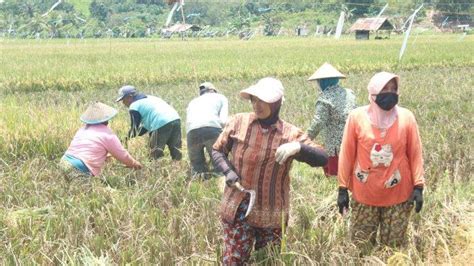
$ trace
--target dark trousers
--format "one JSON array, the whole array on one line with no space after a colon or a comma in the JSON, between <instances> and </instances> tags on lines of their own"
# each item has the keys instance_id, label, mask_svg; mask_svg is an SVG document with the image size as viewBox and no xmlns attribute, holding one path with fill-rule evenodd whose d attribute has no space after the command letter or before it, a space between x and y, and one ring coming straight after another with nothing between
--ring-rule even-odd
<instances>
[{"instance_id":1,"label":"dark trousers","mask_svg":"<svg viewBox=\"0 0 474 266\"><path fill-rule=\"evenodd\" d=\"M164 155L164 150L166 144L170 152L171 158L174 160L181 160L182 156L181 149L182 144L181 135L181 125L179 119L171 122L158 129L153 131L150 133L149 146L151 151L150 154L152 158L157 159Z\"/></svg>"},{"instance_id":2,"label":"dark trousers","mask_svg":"<svg viewBox=\"0 0 474 266\"><path fill-rule=\"evenodd\" d=\"M193 173L202 173L209 172L208 165L205 158L204 149L206 149L210 159L213 145L222 131L220 128L208 127L201 127L203 128L192 129L187 135L187 144L188 154L191 164Z\"/></svg>"}]
</instances>

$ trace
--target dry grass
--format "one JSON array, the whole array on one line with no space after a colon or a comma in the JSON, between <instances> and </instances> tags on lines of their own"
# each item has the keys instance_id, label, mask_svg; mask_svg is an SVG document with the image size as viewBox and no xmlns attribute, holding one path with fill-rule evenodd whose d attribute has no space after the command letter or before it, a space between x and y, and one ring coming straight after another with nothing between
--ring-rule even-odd
<instances>
[{"instance_id":1,"label":"dry grass","mask_svg":"<svg viewBox=\"0 0 474 266\"><path fill-rule=\"evenodd\" d=\"M222 243L220 223L216 211L220 202L222 181L218 179L192 183L188 174L188 162L173 163L167 158L157 161L148 161L143 137L130 142L130 152L146 165L142 171L132 172L116 163L109 164L101 177L85 182L66 182L55 165L80 124L78 118L88 101L96 99L112 104L116 93L116 85L124 80L113 80L116 75L121 76L124 72L115 73L116 64L104 63L78 78L88 86L76 90L36 89L24 86L22 71L29 69L34 72L44 64L39 62L26 67L20 56L19 63L13 65L5 86L13 80L20 82L21 86L0 91L0 255L1 264L154 264L212 264L220 260ZM455 59L457 44L451 44L433 59L436 66L455 61L456 67L430 67L429 51L416 56L413 63L418 66L397 69L402 79L401 105L413 110L419 123L423 142L427 184L424 208L421 215L413 214L409 229L409 242L407 246L396 250L380 247L365 251L364 256L347 240L348 220L340 217L336 209L336 181L323 177L322 171L296 163L292 171L292 211L282 253L267 257L259 251L251 258L254 263L315 264L465 264L472 257L473 199L474 185L472 181L473 68L472 58ZM229 79L211 79L230 100L232 113L250 110L250 104L237 98L237 92L255 81L254 77L271 73L281 75L286 91L286 101L282 110L282 118L306 129L313 114L316 91L305 79L313 70L314 65L300 57L296 59L281 58L281 72L271 68L253 73L259 67L252 65L244 71L243 78L230 75ZM235 56L223 62L222 73L208 76L217 66L198 73L196 77L184 77L182 83L152 80L138 86L143 91L161 96L175 106L182 117L187 103L197 94L196 83L209 77L218 77L239 70L244 62L234 63ZM355 89L360 105L366 102L366 84L375 70L383 68L383 64L368 65L346 62L345 66L362 68L351 73L344 85ZM300 54L308 47L290 40L273 40L247 44L274 46ZM51 78L44 81L58 84L58 79L70 80L69 72L81 63L65 61L59 73L50 73ZM119 115L110 125L119 135L125 134L129 121L124 108ZM225 51L230 43L223 42L218 48L202 47L196 43L178 44L177 52L187 45L198 51L200 47L218 53ZM105 89L92 82L103 71L108 71ZM51 47L36 44L28 47L38 54L47 54ZM142 65L128 57L111 61L138 67ZM354 62L362 62L370 54L382 51L359 51ZM188 71L178 67L187 62L177 54L176 71ZM140 49L144 44L126 42L127 47ZM140 80L141 74L131 71L132 80ZM300 63L289 71L283 69L294 62ZM190 60L205 60L194 52ZM43 74L31 74L32 79L43 79ZM336 57L341 62L352 57ZM92 46L106 45L93 41ZM260 46L262 54L269 48Z\"/></svg>"}]
</instances>

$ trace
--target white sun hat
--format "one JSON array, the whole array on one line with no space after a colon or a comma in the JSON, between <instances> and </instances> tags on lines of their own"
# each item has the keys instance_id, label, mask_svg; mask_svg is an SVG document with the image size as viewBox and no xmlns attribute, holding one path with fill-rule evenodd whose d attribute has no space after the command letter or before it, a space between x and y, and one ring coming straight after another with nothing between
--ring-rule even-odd
<instances>
[{"instance_id":1,"label":"white sun hat","mask_svg":"<svg viewBox=\"0 0 474 266\"><path fill-rule=\"evenodd\" d=\"M317 69L315 73L308 78L308 81L316 80L320 79L329 78L346 78L346 76L341 73L329 63L325 62L322 66Z\"/></svg>"},{"instance_id":2,"label":"white sun hat","mask_svg":"<svg viewBox=\"0 0 474 266\"><path fill-rule=\"evenodd\" d=\"M107 121L113 118L118 112L116 109L105 104L100 102L92 102L88 107L84 113L80 116L80 120L85 123L88 124L99 124Z\"/></svg>"},{"instance_id":3,"label":"white sun hat","mask_svg":"<svg viewBox=\"0 0 474 266\"><path fill-rule=\"evenodd\" d=\"M256 84L249 87L245 89L240 92L240 96L245 99L249 100L250 96L254 96L264 102L269 103L273 103L283 98L284 92L284 88L282 83L277 79L271 77L267 77L259 80Z\"/></svg>"}]
</instances>

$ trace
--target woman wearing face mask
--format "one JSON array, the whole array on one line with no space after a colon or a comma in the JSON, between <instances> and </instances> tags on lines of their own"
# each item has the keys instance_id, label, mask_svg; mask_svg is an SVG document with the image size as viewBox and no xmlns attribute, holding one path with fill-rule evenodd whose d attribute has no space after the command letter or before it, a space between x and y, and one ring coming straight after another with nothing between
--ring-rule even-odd
<instances>
[{"instance_id":1,"label":"woman wearing face mask","mask_svg":"<svg viewBox=\"0 0 474 266\"><path fill-rule=\"evenodd\" d=\"M297 127L280 119L279 114L283 96L283 87L281 82L273 78L264 78L254 85L240 92L240 97L252 101L253 113L243 113L235 115L229 122L213 146L212 158L216 168L225 174L227 184L221 204L220 213L224 230L224 244L223 265L240 265L248 261L253 247L257 250L264 247L268 244L280 245L282 230L282 221L287 224L289 211L289 200L290 180L289 173L293 159L306 163L312 166L324 166L327 162L327 155L321 147L315 144ZM255 201L252 203L250 194L239 190L240 186L255 193ZM250 210L247 217L247 210Z\"/></svg>"},{"instance_id":2,"label":"woman wearing face mask","mask_svg":"<svg viewBox=\"0 0 474 266\"><path fill-rule=\"evenodd\" d=\"M369 105L358 108L351 112L345 126L339 161L338 175L339 185L339 193L337 202L341 215L349 208L349 200L348 189L352 192L351 236L356 243L367 242L375 244L378 229L380 231L380 243L386 245L399 246L405 241L408 222L414 202L416 205L415 209L417 213L422 209L423 200L424 172L423 168L422 147L417 124L413 113L406 109L398 106L399 86L399 76L386 72L381 72L374 75L368 85L369 97Z\"/></svg>"}]
</instances>

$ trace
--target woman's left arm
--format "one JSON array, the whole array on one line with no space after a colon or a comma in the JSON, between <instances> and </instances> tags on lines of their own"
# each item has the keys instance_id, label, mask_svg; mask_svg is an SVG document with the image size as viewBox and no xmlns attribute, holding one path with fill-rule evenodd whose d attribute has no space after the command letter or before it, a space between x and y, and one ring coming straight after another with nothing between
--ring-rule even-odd
<instances>
[{"instance_id":1,"label":"woman's left arm","mask_svg":"<svg viewBox=\"0 0 474 266\"><path fill-rule=\"evenodd\" d=\"M300 130L298 130L296 136L295 141L299 142L300 146L300 150L295 154L294 159L298 161L306 163L313 167L324 166L328 163L328 156L326 152L323 148L312 141L309 136Z\"/></svg>"},{"instance_id":2,"label":"woman's left arm","mask_svg":"<svg viewBox=\"0 0 474 266\"><path fill-rule=\"evenodd\" d=\"M290 157L299 161L304 162L308 164L313 167L322 166L326 165L328 161L328 156L322 147L316 144L310 140L307 134L303 133L300 129L294 128L295 130L289 135L293 136L289 138L289 142L283 144L278 147L275 154L275 158L276 162L280 164L284 164Z\"/></svg>"},{"instance_id":3,"label":"woman's left arm","mask_svg":"<svg viewBox=\"0 0 474 266\"><path fill-rule=\"evenodd\" d=\"M308 164L313 167L325 166L327 164L328 160L328 156L326 152L322 148L318 147L317 146L316 144L310 145L303 142L304 143L300 143L301 147L299 153L296 154L294 158L298 161L307 163Z\"/></svg>"},{"instance_id":4,"label":"woman's left arm","mask_svg":"<svg viewBox=\"0 0 474 266\"><path fill-rule=\"evenodd\" d=\"M409 121L410 121L408 128L407 139L407 155L414 184L412 185L416 186L423 187L425 182L424 175L423 161L422 152L422 145L417 123L414 115L410 113L411 116Z\"/></svg>"}]
</instances>

